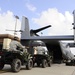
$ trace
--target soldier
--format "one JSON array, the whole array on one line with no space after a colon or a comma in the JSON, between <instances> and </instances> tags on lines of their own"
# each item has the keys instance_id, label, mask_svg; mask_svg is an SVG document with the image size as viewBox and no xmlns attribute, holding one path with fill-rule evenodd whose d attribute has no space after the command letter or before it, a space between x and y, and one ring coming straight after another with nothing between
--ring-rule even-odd
<instances>
[{"instance_id":1,"label":"soldier","mask_svg":"<svg viewBox=\"0 0 75 75\"><path fill-rule=\"evenodd\" d=\"M10 51L17 51L22 50L23 52L24 47L24 45L23 47L21 43L16 40L19 38L15 37L14 38L10 43Z\"/></svg>"},{"instance_id":2,"label":"soldier","mask_svg":"<svg viewBox=\"0 0 75 75\"><path fill-rule=\"evenodd\" d=\"M26 48L25 47L24 45L23 47L21 43L17 41L19 39L17 37L13 37L15 38L11 41L10 46L10 51L19 52L20 54L20 56L21 54L26 62L28 59L28 57L30 57L29 53L28 53Z\"/></svg>"}]
</instances>

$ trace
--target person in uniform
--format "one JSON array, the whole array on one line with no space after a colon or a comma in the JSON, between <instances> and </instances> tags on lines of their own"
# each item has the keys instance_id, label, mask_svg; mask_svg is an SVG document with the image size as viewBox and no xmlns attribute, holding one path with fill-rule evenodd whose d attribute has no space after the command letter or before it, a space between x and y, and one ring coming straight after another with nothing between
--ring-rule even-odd
<instances>
[{"instance_id":1,"label":"person in uniform","mask_svg":"<svg viewBox=\"0 0 75 75\"><path fill-rule=\"evenodd\" d=\"M18 41L16 40L19 38L15 37L13 37L15 38L11 41L9 47L10 45L10 50L13 51L17 51L22 50L26 47L22 46L22 44Z\"/></svg>"},{"instance_id":2,"label":"person in uniform","mask_svg":"<svg viewBox=\"0 0 75 75\"><path fill-rule=\"evenodd\" d=\"M24 47L19 41L16 40L19 38L15 37L14 38L11 42L10 45L10 50L15 52L19 52L20 54L20 56L21 54L26 62L28 60L28 56L29 58L30 56L28 52L26 47L25 49L25 45Z\"/></svg>"}]
</instances>

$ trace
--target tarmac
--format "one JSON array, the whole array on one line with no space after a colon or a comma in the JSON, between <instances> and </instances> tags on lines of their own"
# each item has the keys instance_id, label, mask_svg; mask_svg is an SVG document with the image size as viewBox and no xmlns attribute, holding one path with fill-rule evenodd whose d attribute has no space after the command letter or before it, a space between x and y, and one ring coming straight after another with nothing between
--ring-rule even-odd
<instances>
[{"instance_id":1,"label":"tarmac","mask_svg":"<svg viewBox=\"0 0 75 75\"><path fill-rule=\"evenodd\" d=\"M14 75L12 74L19 75L75 75L75 66L65 66L65 64L53 64L51 65L53 66L44 68L40 67L35 67L30 70L26 70L24 66L22 66L22 70L21 68L20 72L16 73L11 72L11 68L10 65L5 65L4 69L2 70L0 70L0 75Z\"/></svg>"}]
</instances>

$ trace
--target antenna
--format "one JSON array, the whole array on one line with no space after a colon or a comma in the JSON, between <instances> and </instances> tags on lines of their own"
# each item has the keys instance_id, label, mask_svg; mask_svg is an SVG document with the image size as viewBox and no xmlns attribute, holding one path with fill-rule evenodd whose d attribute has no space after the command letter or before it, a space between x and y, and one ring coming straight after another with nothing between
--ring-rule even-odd
<instances>
[{"instance_id":1,"label":"antenna","mask_svg":"<svg viewBox=\"0 0 75 75\"><path fill-rule=\"evenodd\" d=\"M16 29L17 23L17 19L18 19L20 18L16 15L14 15L16 19L15 25L14 36L16 35Z\"/></svg>"},{"instance_id":2,"label":"antenna","mask_svg":"<svg viewBox=\"0 0 75 75\"><path fill-rule=\"evenodd\" d=\"M16 32L22 32L22 30L16 30L17 23L17 19L18 19L20 18L16 15L14 15L16 19L15 25L15 29L14 30L10 30L6 29L6 31L14 31L14 37L16 34Z\"/></svg>"}]
</instances>

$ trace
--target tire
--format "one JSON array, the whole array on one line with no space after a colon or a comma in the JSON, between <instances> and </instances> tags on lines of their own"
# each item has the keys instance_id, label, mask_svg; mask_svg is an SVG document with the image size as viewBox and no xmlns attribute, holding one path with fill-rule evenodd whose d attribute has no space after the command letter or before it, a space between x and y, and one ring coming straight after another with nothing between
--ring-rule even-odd
<instances>
[{"instance_id":1,"label":"tire","mask_svg":"<svg viewBox=\"0 0 75 75\"><path fill-rule=\"evenodd\" d=\"M68 63L65 63L66 66L68 66Z\"/></svg>"},{"instance_id":2,"label":"tire","mask_svg":"<svg viewBox=\"0 0 75 75\"><path fill-rule=\"evenodd\" d=\"M48 65L48 67L51 67L51 62L49 60Z\"/></svg>"},{"instance_id":3,"label":"tire","mask_svg":"<svg viewBox=\"0 0 75 75\"><path fill-rule=\"evenodd\" d=\"M47 64L47 62L44 58L42 61L42 68L46 68Z\"/></svg>"},{"instance_id":4,"label":"tire","mask_svg":"<svg viewBox=\"0 0 75 75\"><path fill-rule=\"evenodd\" d=\"M13 72L19 72L21 68L21 60L19 59L14 59L11 65L11 68Z\"/></svg>"},{"instance_id":5,"label":"tire","mask_svg":"<svg viewBox=\"0 0 75 75\"><path fill-rule=\"evenodd\" d=\"M30 59L27 63L26 68L27 70L31 70L33 66L33 61Z\"/></svg>"},{"instance_id":6,"label":"tire","mask_svg":"<svg viewBox=\"0 0 75 75\"><path fill-rule=\"evenodd\" d=\"M38 61L37 63L37 67L40 67L40 63Z\"/></svg>"},{"instance_id":7,"label":"tire","mask_svg":"<svg viewBox=\"0 0 75 75\"><path fill-rule=\"evenodd\" d=\"M66 62L65 65L68 66L72 66L72 63L70 62Z\"/></svg>"},{"instance_id":8,"label":"tire","mask_svg":"<svg viewBox=\"0 0 75 75\"><path fill-rule=\"evenodd\" d=\"M4 65L5 64L0 62L0 70L2 70L4 66Z\"/></svg>"},{"instance_id":9,"label":"tire","mask_svg":"<svg viewBox=\"0 0 75 75\"><path fill-rule=\"evenodd\" d=\"M34 68L35 64L33 61L33 66Z\"/></svg>"}]
</instances>

